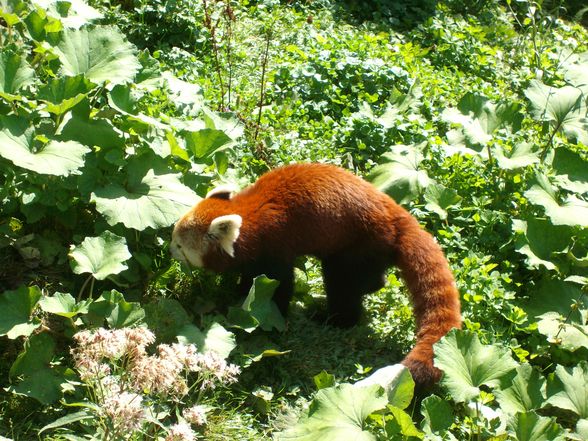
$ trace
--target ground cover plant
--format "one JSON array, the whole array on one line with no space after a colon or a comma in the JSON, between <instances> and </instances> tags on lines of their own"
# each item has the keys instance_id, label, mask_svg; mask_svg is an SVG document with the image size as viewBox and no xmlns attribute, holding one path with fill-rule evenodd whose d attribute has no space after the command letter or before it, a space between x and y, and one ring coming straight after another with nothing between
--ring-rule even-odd
<instances>
[{"instance_id":1,"label":"ground cover plant","mask_svg":"<svg viewBox=\"0 0 588 441\"><path fill-rule=\"evenodd\" d=\"M588 258L588 33L582 3L523 0L367 2L320 0L311 2L245 1L38 1L0 0L0 438L16 439L394 440L398 439L465 440L587 440L588 436L588 299L586 294ZM388 286L366 298L363 324L348 330L335 329L313 319L325 305L319 266L311 257L298 262L295 303L286 322L270 299L276 283L260 275L245 300L234 297L236 278L181 267L169 257L170 227L182 213L217 183L245 185L275 165L308 160L336 163L365 177L407 207L440 242L454 270L462 301L464 324L436 344L436 365L446 373L438 387L415 400L411 375L395 365L413 344L413 319L405 288L395 272L388 274Z\"/></svg>"}]
</instances>

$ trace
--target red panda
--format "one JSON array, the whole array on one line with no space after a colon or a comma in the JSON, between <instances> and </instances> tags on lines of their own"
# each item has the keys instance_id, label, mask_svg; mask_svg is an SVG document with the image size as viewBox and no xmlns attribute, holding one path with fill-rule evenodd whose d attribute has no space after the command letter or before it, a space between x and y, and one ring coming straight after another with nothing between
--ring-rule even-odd
<instances>
[{"instance_id":1,"label":"red panda","mask_svg":"<svg viewBox=\"0 0 588 441\"><path fill-rule=\"evenodd\" d=\"M433 237L422 229L416 219L389 197L364 180L336 166L323 164L310 163L285 166L266 173L253 185L236 194L225 188L218 188L212 191L176 223L170 246L173 257L193 265L220 272L234 268L241 271L243 283L250 285L252 278L262 273L280 281L274 299L282 313L286 313L293 291L293 276L294 260L300 255L313 255L321 260L330 323L343 326L355 325L360 316L362 295L384 287L387 268L394 265L399 267L411 293L417 327L416 344L403 361L419 386L428 386L439 380L442 373L433 365L433 345L452 328L461 326L459 295L446 258Z\"/></svg>"}]
</instances>

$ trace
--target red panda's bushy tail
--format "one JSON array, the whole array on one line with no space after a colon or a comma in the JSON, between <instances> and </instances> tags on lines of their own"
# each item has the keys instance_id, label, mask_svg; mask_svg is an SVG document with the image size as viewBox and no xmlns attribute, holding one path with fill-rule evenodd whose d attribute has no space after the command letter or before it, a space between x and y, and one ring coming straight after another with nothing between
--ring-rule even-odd
<instances>
[{"instance_id":1,"label":"red panda's bushy tail","mask_svg":"<svg viewBox=\"0 0 588 441\"><path fill-rule=\"evenodd\" d=\"M433 344L453 328L461 328L461 320L459 296L454 279L442 250L431 235L421 228L415 219L409 215L399 220L395 245L397 252L397 264L401 271L412 297L414 312L416 320L416 345L405 358L402 363L409 368L417 385L422 386L430 385L440 380L441 372L433 366Z\"/></svg>"}]
</instances>

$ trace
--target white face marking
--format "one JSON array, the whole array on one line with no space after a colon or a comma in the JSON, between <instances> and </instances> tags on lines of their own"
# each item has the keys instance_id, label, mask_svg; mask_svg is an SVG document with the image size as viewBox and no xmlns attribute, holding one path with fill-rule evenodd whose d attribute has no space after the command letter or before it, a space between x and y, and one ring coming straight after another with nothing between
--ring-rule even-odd
<instances>
[{"instance_id":1,"label":"white face marking","mask_svg":"<svg viewBox=\"0 0 588 441\"><path fill-rule=\"evenodd\" d=\"M203 267L203 262L201 253L197 251L194 247L188 244L184 243L182 235L178 233L175 228L172 234L172 240L170 244L170 250L172 257L182 262L187 263L195 267Z\"/></svg>"},{"instance_id":2,"label":"white face marking","mask_svg":"<svg viewBox=\"0 0 588 441\"><path fill-rule=\"evenodd\" d=\"M236 214L232 214L216 217L211 223L208 230L208 234L217 239L223 250L232 257L234 257L234 244L239 236L242 223L242 217Z\"/></svg>"}]
</instances>

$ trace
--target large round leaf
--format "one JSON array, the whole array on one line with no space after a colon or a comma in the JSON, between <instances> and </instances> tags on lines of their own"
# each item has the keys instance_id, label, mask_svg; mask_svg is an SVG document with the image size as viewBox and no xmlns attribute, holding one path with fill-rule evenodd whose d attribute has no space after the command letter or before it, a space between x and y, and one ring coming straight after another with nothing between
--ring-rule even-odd
<instances>
[{"instance_id":1,"label":"large round leaf","mask_svg":"<svg viewBox=\"0 0 588 441\"><path fill-rule=\"evenodd\" d=\"M129 181L126 187L116 183L97 190L91 194L91 200L96 203L97 210L104 215L111 226L121 222L127 227L141 231L149 227L154 228L166 227L172 224L191 207L196 203L197 197L195 193L180 182L179 175L170 173L158 174L152 169L144 170L144 161L135 161L128 166Z\"/></svg>"},{"instance_id":2,"label":"large round leaf","mask_svg":"<svg viewBox=\"0 0 588 441\"><path fill-rule=\"evenodd\" d=\"M18 94L21 89L34 82L34 70L30 68L26 60L19 55L8 51L2 51L0 54L0 96L2 96L9 99Z\"/></svg>"},{"instance_id":3,"label":"large round leaf","mask_svg":"<svg viewBox=\"0 0 588 441\"><path fill-rule=\"evenodd\" d=\"M480 392L479 386L497 387L510 377L517 365L507 349L498 346L482 345L476 334L453 329L435 345L435 366L443 370L442 384L447 388L456 402L464 402L476 398Z\"/></svg>"},{"instance_id":4,"label":"large round leaf","mask_svg":"<svg viewBox=\"0 0 588 441\"><path fill-rule=\"evenodd\" d=\"M416 198L429 184L434 183L425 170L421 170L419 166L424 158L418 147L419 146L410 146L398 145L393 147L391 152L384 154L381 158L386 162L373 168L368 178L375 186L389 195L399 203L406 203Z\"/></svg>"},{"instance_id":5,"label":"large round leaf","mask_svg":"<svg viewBox=\"0 0 588 441\"><path fill-rule=\"evenodd\" d=\"M363 429L364 422L370 414L385 407L387 403L386 393L378 384L364 387L357 387L347 384L343 384L335 387L320 390L311 404L307 417L302 419L293 429L277 434L276 440L317 441L372 441L377 438L371 433Z\"/></svg>"},{"instance_id":6,"label":"large round leaf","mask_svg":"<svg viewBox=\"0 0 588 441\"><path fill-rule=\"evenodd\" d=\"M82 74L91 81L99 84L107 81L114 85L131 81L139 70L140 64L135 54L135 47L124 39L123 35L116 28L104 26L95 28L85 28L78 30L65 30L61 41L55 50L62 64L61 73L67 75L74 76Z\"/></svg>"},{"instance_id":7,"label":"large round leaf","mask_svg":"<svg viewBox=\"0 0 588 441\"><path fill-rule=\"evenodd\" d=\"M38 173L61 176L66 176L84 166L84 155L89 152L89 148L75 141L50 141L36 151L34 130L28 124L26 120L13 116L0 117L0 122L3 128L0 132L0 156L12 161L16 165Z\"/></svg>"},{"instance_id":8,"label":"large round leaf","mask_svg":"<svg viewBox=\"0 0 588 441\"><path fill-rule=\"evenodd\" d=\"M87 237L79 246L71 245L69 256L72 258L72 268L75 274L90 273L98 280L102 280L111 275L117 274L126 269L127 265L123 263L131 257L127 247L125 239L108 231L104 231L99 237Z\"/></svg>"}]
</instances>

